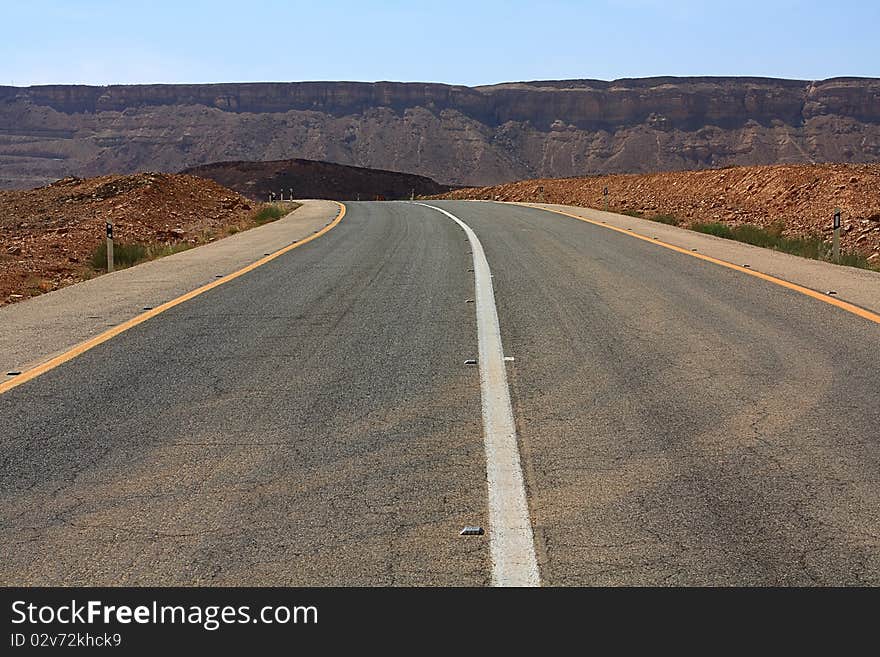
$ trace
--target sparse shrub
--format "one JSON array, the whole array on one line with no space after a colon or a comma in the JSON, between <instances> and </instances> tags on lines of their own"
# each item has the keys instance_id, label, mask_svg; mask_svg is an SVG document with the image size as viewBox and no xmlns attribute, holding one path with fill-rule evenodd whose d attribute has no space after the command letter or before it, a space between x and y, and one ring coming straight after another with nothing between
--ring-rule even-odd
<instances>
[{"instance_id":1,"label":"sparse shrub","mask_svg":"<svg viewBox=\"0 0 880 657\"><path fill-rule=\"evenodd\" d=\"M188 242L141 244L129 244L114 242L114 269L123 269L147 261L167 256L193 248L195 244ZM232 224L224 228L204 231L195 241L199 243L211 242L225 234L229 235L282 218L300 206L300 204L290 202L264 204L250 216L250 222L243 226ZM106 272L107 245L105 240L101 240L88 260L93 272Z\"/></svg>"},{"instance_id":2,"label":"sparse shrub","mask_svg":"<svg viewBox=\"0 0 880 657\"><path fill-rule=\"evenodd\" d=\"M677 217L673 215L669 214L657 214L650 217L650 220L655 222L662 223L668 225L677 226L681 224L681 220Z\"/></svg>"},{"instance_id":3,"label":"sparse shrub","mask_svg":"<svg viewBox=\"0 0 880 657\"><path fill-rule=\"evenodd\" d=\"M723 223L699 223L692 226L693 230L762 247L769 248L790 254L813 259L827 259L828 248L821 236L815 235L796 237L783 237L784 224L777 222L767 229L751 224L745 224L731 228ZM855 253L841 253L839 264L847 266L869 269L872 267L865 257Z\"/></svg>"},{"instance_id":4,"label":"sparse shrub","mask_svg":"<svg viewBox=\"0 0 880 657\"><path fill-rule=\"evenodd\" d=\"M158 243L146 245L140 244L132 244L114 243L114 269L122 269L150 260L159 258L190 249L194 246L186 241L173 244ZM91 268L95 271L106 271L107 248L106 241L102 240L96 248L90 259Z\"/></svg>"},{"instance_id":5,"label":"sparse shrub","mask_svg":"<svg viewBox=\"0 0 880 657\"><path fill-rule=\"evenodd\" d=\"M254 213L252 218L253 222L259 225L280 219L293 210L288 205L274 204L265 204Z\"/></svg>"},{"instance_id":6,"label":"sparse shrub","mask_svg":"<svg viewBox=\"0 0 880 657\"><path fill-rule=\"evenodd\" d=\"M643 217L643 213L639 211L631 210L625 210L621 213L627 216L638 218L642 218Z\"/></svg>"},{"instance_id":7,"label":"sparse shrub","mask_svg":"<svg viewBox=\"0 0 880 657\"><path fill-rule=\"evenodd\" d=\"M743 242L758 246L767 247L774 247L778 245L781 240L781 236L773 234L758 226L750 224L744 224L731 229L733 239Z\"/></svg>"},{"instance_id":8,"label":"sparse shrub","mask_svg":"<svg viewBox=\"0 0 880 657\"><path fill-rule=\"evenodd\" d=\"M153 244L147 246L147 259L150 260L160 258L191 249L194 245L188 242L179 242L172 244Z\"/></svg>"},{"instance_id":9,"label":"sparse shrub","mask_svg":"<svg viewBox=\"0 0 880 657\"><path fill-rule=\"evenodd\" d=\"M127 244L114 242L114 266L117 270L129 267L147 259L147 248L141 244ZM100 271L106 271L107 267L107 245L106 240L101 240L91 257L90 262L93 269Z\"/></svg>"},{"instance_id":10,"label":"sparse shrub","mask_svg":"<svg viewBox=\"0 0 880 657\"><path fill-rule=\"evenodd\" d=\"M821 237L811 236L805 237L794 237L790 238L780 237L775 243L770 245L773 248L791 254L814 259L822 259L825 251L824 243Z\"/></svg>"},{"instance_id":11,"label":"sparse shrub","mask_svg":"<svg viewBox=\"0 0 880 657\"><path fill-rule=\"evenodd\" d=\"M733 233L728 225L718 222L711 222L709 223L695 223L691 225L692 230L703 233L708 234L727 239L733 239Z\"/></svg>"},{"instance_id":12,"label":"sparse shrub","mask_svg":"<svg viewBox=\"0 0 880 657\"><path fill-rule=\"evenodd\" d=\"M872 265L868 261L866 257L859 254L849 253L841 253L839 264L864 269L873 269Z\"/></svg>"}]
</instances>

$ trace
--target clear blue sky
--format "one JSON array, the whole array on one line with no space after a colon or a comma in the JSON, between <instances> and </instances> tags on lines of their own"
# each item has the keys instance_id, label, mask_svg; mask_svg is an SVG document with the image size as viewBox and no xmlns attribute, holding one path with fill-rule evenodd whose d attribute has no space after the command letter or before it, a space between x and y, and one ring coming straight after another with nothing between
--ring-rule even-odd
<instances>
[{"instance_id":1,"label":"clear blue sky","mask_svg":"<svg viewBox=\"0 0 880 657\"><path fill-rule=\"evenodd\" d=\"M609 79L658 75L746 75L814 79L846 75L880 77L880 0L801 1L797 0L732 0L725 2L691 0L503 1L366 2L325 0L312 2L253 0L246 2L188 0L140 2L133 0L0 0L3 33L0 42L0 84L202 82L327 80L372 80L431 81L472 85L521 80L573 78Z\"/></svg>"}]
</instances>

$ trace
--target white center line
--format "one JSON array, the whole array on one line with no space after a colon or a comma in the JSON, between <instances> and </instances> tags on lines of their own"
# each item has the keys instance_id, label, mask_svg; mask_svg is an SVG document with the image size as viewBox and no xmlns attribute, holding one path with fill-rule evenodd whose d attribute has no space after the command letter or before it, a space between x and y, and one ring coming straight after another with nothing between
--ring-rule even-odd
<instances>
[{"instance_id":1,"label":"white center line","mask_svg":"<svg viewBox=\"0 0 880 657\"><path fill-rule=\"evenodd\" d=\"M437 211L452 219L465 231L471 246L475 279L475 302L478 326L479 362L484 439L487 463L490 550L492 561L492 583L496 586L541 586L534 546L534 541L520 461L515 424L511 405L498 317L495 303L491 272L482 245L473 230L457 217L443 209L423 203L415 203Z\"/></svg>"}]
</instances>

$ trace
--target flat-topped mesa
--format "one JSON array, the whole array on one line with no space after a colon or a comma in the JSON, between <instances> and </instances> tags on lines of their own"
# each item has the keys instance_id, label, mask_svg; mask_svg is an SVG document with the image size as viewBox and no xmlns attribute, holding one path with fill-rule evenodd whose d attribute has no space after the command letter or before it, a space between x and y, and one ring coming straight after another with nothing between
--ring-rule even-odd
<instances>
[{"instance_id":1,"label":"flat-topped mesa","mask_svg":"<svg viewBox=\"0 0 880 657\"><path fill-rule=\"evenodd\" d=\"M764 78L663 78L609 81L581 80L523 82L474 87L421 83L312 82L172 85L0 87L0 187L35 186L66 175L93 175L149 169L172 171L217 161L307 159L421 174L443 183L486 184L531 177L704 168L717 166L832 161L869 162L880 161L880 78L839 78L822 81L779 80Z\"/></svg>"},{"instance_id":2,"label":"flat-topped mesa","mask_svg":"<svg viewBox=\"0 0 880 657\"><path fill-rule=\"evenodd\" d=\"M201 105L231 112L274 113L296 110L308 110L339 114L357 113L371 107L405 108L433 103L440 107L472 107L479 114L479 104L485 102L480 93L470 88L437 84L380 82L376 83L344 82L296 82L292 83L252 83L157 85L114 85L105 87L60 85L35 86L26 88L0 87L0 101L14 99L48 107L63 113L92 113L104 111L122 111L128 108L143 106Z\"/></svg>"},{"instance_id":3,"label":"flat-topped mesa","mask_svg":"<svg viewBox=\"0 0 880 657\"><path fill-rule=\"evenodd\" d=\"M102 87L78 85L52 85L23 88L0 86L0 101L21 101L47 106L64 113L94 113L104 111L121 111L135 106L202 105L232 112L271 113L301 110L321 111L336 115L358 113L372 107L386 107L398 110L419 106L433 106L436 110L453 109L486 123L527 120L537 124L563 120L582 128L591 125L623 126L646 121L651 115L660 115L676 124L687 125L708 121L721 124L779 120L796 126L805 118L829 113L880 123L880 80L864 78L839 78L818 82L756 78L650 78L609 82L582 80L501 84L474 88L439 84L380 82L318 82L158 85L118 85Z\"/></svg>"}]
</instances>

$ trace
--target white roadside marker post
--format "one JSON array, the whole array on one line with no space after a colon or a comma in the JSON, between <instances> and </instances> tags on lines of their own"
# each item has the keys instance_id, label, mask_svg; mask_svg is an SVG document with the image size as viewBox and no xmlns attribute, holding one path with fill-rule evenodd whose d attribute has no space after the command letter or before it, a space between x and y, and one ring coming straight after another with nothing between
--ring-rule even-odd
<instances>
[{"instance_id":1,"label":"white roadside marker post","mask_svg":"<svg viewBox=\"0 0 880 657\"><path fill-rule=\"evenodd\" d=\"M841 217L841 212L840 208L836 208L834 213L833 224L832 258L835 263L839 263L840 259L840 239Z\"/></svg>"},{"instance_id":2,"label":"white roadside marker post","mask_svg":"<svg viewBox=\"0 0 880 657\"><path fill-rule=\"evenodd\" d=\"M111 222L106 222L107 268L108 273L114 271L114 261L113 238L113 226Z\"/></svg>"},{"instance_id":3,"label":"white roadside marker post","mask_svg":"<svg viewBox=\"0 0 880 657\"><path fill-rule=\"evenodd\" d=\"M609 191L607 186L603 188L604 206L604 212L608 212L609 208L608 197Z\"/></svg>"}]
</instances>

